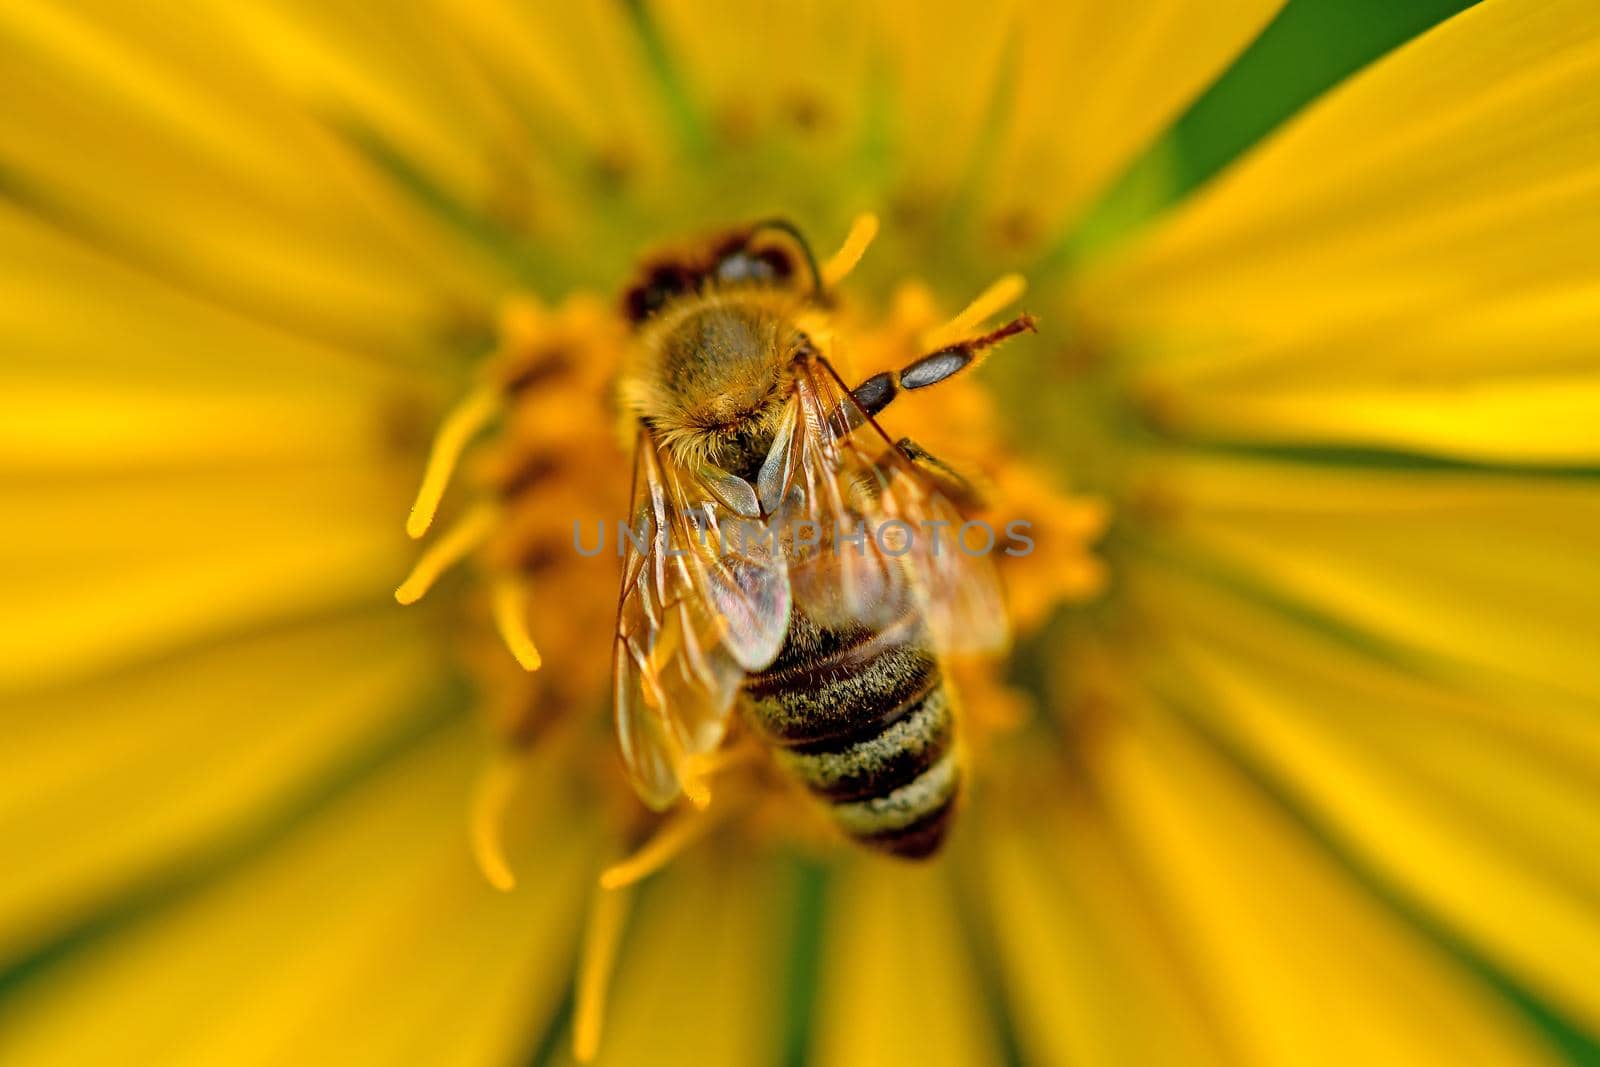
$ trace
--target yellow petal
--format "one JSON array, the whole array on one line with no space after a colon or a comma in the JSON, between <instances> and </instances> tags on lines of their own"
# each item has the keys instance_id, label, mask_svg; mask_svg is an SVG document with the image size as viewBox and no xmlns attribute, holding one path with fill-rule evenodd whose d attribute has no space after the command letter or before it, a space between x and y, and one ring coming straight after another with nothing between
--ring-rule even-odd
<instances>
[{"instance_id":1,"label":"yellow petal","mask_svg":"<svg viewBox=\"0 0 1600 1067\"><path fill-rule=\"evenodd\" d=\"M1181 1064L1198 1066L1228 1062L1193 975L1162 914L1154 910L1149 892L1110 836L1098 812L1075 790L1063 790L1058 777L1047 790L1007 798L1007 813L984 826L987 899L1000 946L1004 980L1028 1063L1118 1065Z\"/></svg>"},{"instance_id":2,"label":"yellow petal","mask_svg":"<svg viewBox=\"0 0 1600 1067\"><path fill-rule=\"evenodd\" d=\"M406 412L421 408L429 380L362 355L256 323L179 292L84 248L11 207L0 207L0 281L28 297L0 307L0 340L8 354L0 368L0 464L13 475L54 477L190 467L243 469L247 464L304 464L375 456L402 431ZM85 313L85 294L93 294L93 312Z\"/></svg>"},{"instance_id":3,"label":"yellow petal","mask_svg":"<svg viewBox=\"0 0 1600 1067\"><path fill-rule=\"evenodd\" d=\"M1149 145L1237 56L1283 6L1283 0L1241 0L1223 5L1197 0L1139 0L1114 4L1090 0L1025 0L1017 6L1015 116L1000 151L993 195L1003 211L1008 203L1044 213L1034 221L1053 226L1068 221Z\"/></svg>"},{"instance_id":4,"label":"yellow petal","mask_svg":"<svg viewBox=\"0 0 1600 1067\"><path fill-rule=\"evenodd\" d=\"M1487 0L1422 36L1328 96L1190 202L1143 244L1084 283L1084 303L1147 361L1143 382L1171 427L1211 436L1374 445L1529 462L1593 461L1600 443L1582 414L1593 408L1600 365L1592 340L1599 328L1592 250L1600 241L1600 143L1592 136L1600 75L1600 10L1586 0L1559 0L1530 7L1515 0Z\"/></svg>"},{"instance_id":5,"label":"yellow petal","mask_svg":"<svg viewBox=\"0 0 1600 1067\"><path fill-rule=\"evenodd\" d=\"M1544 479L1476 472L1352 470L1267 462L1174 460L1164 465L1164 482L1177 508L1171 529L1183 546L1325 616L1395 646L1439 660L1452 672L1486 688L1518 686L1528 699L1599 697L1600 619L1593 607L1600 584L1600 560L1592 549L1600 530L1600 485L1585 479Z\"/></svg>"},{"instance_id":6,"label":"yellow petal","mask_svg":"<svg viewBox=\"0 0 1600 1067\"><path fill-rule=\"evenodd\" d=\"M849 864L829 890L816 1027L816 1062L826 1065L915 1065L919 1067L957 1067L998 1062L999 1047L949 882L939 867L902 867L863 857Z\"/></svg>"},{"instance_id":7,"label":"yellow petal","mask_svg":"<svg viewBox=\"0 0 1600 1067\"><path fill-rule=\"evenodd\" d=\"M154 274L265 321L288 323L310 334L361 346L403 352L417 347L419 335L438 330L441 295L478 293L482 280L464 271L459 249L424 235L414 212L303 101L273 90L252 50L268 42L243 37L216 15L192 4L149 19L115 3L98 3L92 11L45 4L9 5L0 19L0 56L8 71L12 100L0 122L5 194L64 231Z\"/></svg>"},{"instance_id":8,"label":"yellow petal","mask_svg":"<svg viewBox=\"0 0 1600 1067\"><path fill-rule=\"evenodd\" d=\"M525 5L512 0L447 0L450 20L478 63L495 80L513 88L518 107L558 125L572 140L571 146L539 145L539 151L553 153L580 146L598 154L623 148L646 157L628 159L630 166L649 161L662 135L663 118L654 91L640 63L637 33L627 6L581 4ZM702 31L714 38L722 23L697 22L693 38L673 43L683 46L697 45ZM739 18L747 9L728 12L730 20Z\"/></svg>"},{"instance_id":9,"label":"yellow petal","mask_svg":"<svg viewBox=\"0 0 1600 1067\"><path fill-rule=\"evenodd\" d=\"M1339 447L1351 443L1428 454L1449 454L1477 461L1590 466L1596 457L1595 413L1600 410L1600 368L1542 374L1529 367L1505 380L1372 384L1341 383L1295 386L1237 384L1158 392L1154 397L1165 429L1194 437L1240 442L1282 442ZM1397 363L1409 360L1420 351L1389 340L1376 347L1388 349ZM1598 318L1584 336L1595 337L1600 327ZM1336 364L1343 354L1330 352L1326 357Z\"/></svg>"},{"instance_id":10,"label":"yellow petal","mask_svg":"<svg viewBox=\"0 0 1600 1067\"><path fill-rule=\"evenodd\" d=\"M781 867L743 855L715 851L714 843L685 855L638 896L637 911L622 955L600 1042L598 1064L741 1065L771 1061L781 1052L784 970L789 951L788 922L793 913L792 886Z\"/></svg>"},{"instance_id":11,"label":"yellow petal","mask_svg":"<svg viewBox=\"0 0 1600 1067\"><path fill-rule=\"evenodd\" d=\"M1586 745L1560 746L1542 738L1541 708L1504 706L1362 653L1218 590L1169 576L1147 589L1159 598L1183 672L1171 677L1179 699L1273 774L1403 893L1551 1002L1594 1023L1600 1019L1600 996L1583 977L1600 968L1600 920L1591 903L1600 896L1600 820L1600 725L1589 718Z\"/></svg>"},{"instance_id":12,"label":"yellow petal","mask_svg":"<svg viewBox=\"0 0 1600 1067\"><path fill-rule=\"evenodd\" d=\"M1394 1064L1401 1067L1466 1063L1504 1065L1555 1062L1512 1010L1469 968L1429 941L1339 868L1328 854L1252 785L1167 719L1155 713L1137 717L1137 727L1108 742L1099 754L1107 807L1203 982L1231 1049L1230 1062L1303 1065Z\"/></svg>"},{"instance_id":13,"label":"yellow petal","mask_svg":"<svg viewBox=\"0 0 1600 1067\"><path fill-rule=\"evenodd\" d=\"M414 724L437 687L438 660L416 620L385 614L349 617L237 641L36 697L0 702L0 862L10 873L0 886L0 956L46 941L71 924L187 862L192 865L241 840L361 751Z\"/></svg>"},{"instance_id":14,"label":"yellow petal","mask_svg":"<svg viewBox=\"0 0 1600 1067\"><path fill-rule=\"evenodd\" d=\"M72 954L32 976L3 1008L9 1064L26 1065L106 1063L218 1064L385 1064L415 1062L489 1066L529 1055L561 992L590 868L581 841L586 828L548 792L533 828L539 840L541 875L512 894L499 894L483 883L467 851L460 806L481 755L474 727L462 721L341 795L291 836L218 880L133 918L80 954Z\"/></svg>"},{"instance_id":15,"label":"yellow petal","mask_svg":"<svg viewBox=\"0 0 1600 1067\"><path fill-rule=\"evenodd\" d=\"M333 120L353 120L380 134L445 187L463 191L481 189L489 184L487 138L490 128L481 87L466 78L450 41L450 23L428 7L402 12L379 12L361 5L291 1L270 6L242 6L223 2L206 5L222 40L254 68L264 73L282 98Z\"/></svg>"},{"instance_id":16,"label":"yellow petal","mask_svg":"<svg viewBox=\"0 0 1600 1067\"><path fill-rule=\"evenodd\" d=\"M107 479L15 480L0 490L0 511L7 515L0 575L6 591L0 610L0 688L42 686L76 673L105 669L228 630L364 601L376 603L405 571L409 552L394 520L404 514L407 491L397 464L345 464L324 467L202 471Z\"/></svg>"},{"instance_id":17,"label":"yellow petal","mask_svg":"<svg viewBox=\"0 0 1600 1067\"><path fill-rule=\"evenodd\" d=\"M649 6L655 10L685 78L706 118L727 130L778 119L796 133L832 142L854 134L867 91L869 42L880 40L898 61L902 35L919 33L918 25L889 13L895 5L854 5L845 0L823 0L817 3L732 5L711 0L667 0ZM754 40L782 41L788 62L774 62L771 52L748 46ZM916 20L928 33L946 30L945 12L929 10L925 19ZM949 89L966 84L955 71Z\"/></svg>"},{"instance_id":18,"label":"yellow petal","mask_svg":"<svg viewBox=\"0 0 1600 1067\"><path fill-rule=\"evenodd\" d=\"M0 336L10 354L0 374L0 463L4 469L1 579L7 590L1 615L0 687L44 685L72 671L99 669L230 627L327 607L382 590L402 574L408 551L392 528L415 474L411 461L396 462L394 444L423 383L362 356L265 327L179 293L83 248L10 209L0 209L0 277L31 296L0 311ZM94 293L94 314L83 313L84 293Z\"/></svg>"},{"instance_id":19,"label":"yellow petal","mask_svg":"<svg viewBox=\"0 0 1600 1067\"><path fill-rule=\"evenodd\" d=\"M736 132L775 119L788 121L823 158L884 134L871 126L882 122L893 142L892 179L913 210L920 199L951 192L958 183L984 177L983 196L996 214L1026 209L1032 224L1058 228L1100 191L1226 67L1282 6L1282 0L1246 0L1221 7L1189 0L1148 0L1119 4L1018 0L992 5L942 3L731 5L694 0L661 3L661 19L695 98L710 120ZM774 64L765 50L747 47L750 40L783 41L789 61ZM846 163L869 181L872 162L854 158Z\"/></svg>"}]
</instances>

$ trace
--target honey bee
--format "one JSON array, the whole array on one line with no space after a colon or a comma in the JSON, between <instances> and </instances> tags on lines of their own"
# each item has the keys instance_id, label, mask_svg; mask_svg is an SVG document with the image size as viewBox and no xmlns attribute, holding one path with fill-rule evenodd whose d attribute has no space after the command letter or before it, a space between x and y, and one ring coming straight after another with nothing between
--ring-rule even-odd
<instances>
[{"instance_id":1,"label":"honey bee","mask_svg":"<svg viewBox=\"0 0 1600 1067\"><path fill-rule=\"evenodd\" d=\"M825 805L843 834L870 848L909 859L930 856L941 847L964 779L954 705L940 662L945 654L1000 649L1008 640L1007 620L991 559L962 550L952 538L972 500L969 484L909 439L891 440L876 419L901 391L928 388L971 366L983 350L1034 325L1028 315L847 388L827 356L832 302L814 257L795 226L768 220L647 265L623 299L634 340L619 383L622 408L635 436L632 522L619 601L613 667L616 728L628 774L641 798L657 811L704 789L698 768L723 742L737 713L780 765Z\"/></svg>"}]
</instances>

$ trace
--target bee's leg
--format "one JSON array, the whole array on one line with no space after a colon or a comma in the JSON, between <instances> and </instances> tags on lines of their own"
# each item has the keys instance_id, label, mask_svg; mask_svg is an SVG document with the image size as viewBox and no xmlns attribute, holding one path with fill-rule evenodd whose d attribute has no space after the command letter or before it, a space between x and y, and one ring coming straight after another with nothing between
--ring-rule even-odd
<instances>
[{"instance_id":1,"label":"bee's leg","mask_svg":"<svg viewBox=\"0 0 1600 1067\"><path fill-rule=\"evenodd\" d=\"M874 416L888 406L902 390L912 391L933 386L976 364L986 350L1011 337L1026 331L1036 331L1036 320L1030 314L1023 314L995 330L983 335L946 346L919 358L897 372L881 372L870 377L851 391L855 401L868 416Z\"/></svg>"},{"instance_id":2,"label":"bee's leg","mask_svg":"<svg viewBox=\"0 0 1600 1067\"><path fill-rule=\"evenodd\" d=\"M932 454L909 437L902 437L894 446L914 467L937 486L960 511L968 513L982 510L985 505L985 495L973 479Z\"/></svg>"}]
</instances>

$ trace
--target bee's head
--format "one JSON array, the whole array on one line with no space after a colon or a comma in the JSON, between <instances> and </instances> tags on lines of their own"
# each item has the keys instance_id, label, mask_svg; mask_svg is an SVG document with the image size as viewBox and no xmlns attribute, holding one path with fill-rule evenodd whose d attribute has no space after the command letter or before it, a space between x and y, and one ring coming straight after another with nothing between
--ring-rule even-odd
<instances>
[{"instance_id":1,"label":"bee's head","mask_svg":"<svg viewBox=\"0 0 1600 1067\"><path fill-rule=\"evenodd\" d=\"M702 241L688 247L661 252L648 259L622 295L622 310L626 319L637 328L666 311L675 303L720 290L748 286L788 289L820 295L820 277L814 256L800 231L788 220L770 219L739 229L708 242Z\"/></svg>"}]
</instances>

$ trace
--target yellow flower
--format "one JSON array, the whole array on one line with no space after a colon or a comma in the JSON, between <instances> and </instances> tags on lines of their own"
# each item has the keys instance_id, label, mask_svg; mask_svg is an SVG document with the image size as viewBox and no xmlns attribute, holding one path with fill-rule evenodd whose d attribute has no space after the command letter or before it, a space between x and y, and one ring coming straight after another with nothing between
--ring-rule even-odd
<instances>
[{"instance_id":1,"label":"yellow flower","mask_svg":"<svg viewBox=\"0 0 1600 1067\"><path fill-rule=\"evenodd\" d=\"M1350 78L1159 218L1119 222L1108 192L1280 12L1275 0L940 4L517 3L513 0L10 4L0 16L0 254L9 296L0 324L6 613L0 687L0 1064L547 1063L594 1051L608 1063L1532 1064L1600 1062L1600 494L1600 10L1589 0L1484 0ZM890 426L971 459L1000 503L1034 518L1040 549L1006 574L1021 642L1008 664L961 668L974 765L970 800L942 858L915 868L853 851L755 764L719 768L713 822L657 824L625 788L606 709L616 561L572 553L570 523L617 517L629 480L609 396L623 331L612 309L633 264L656 244L782 213L826 246L862 211L882 217L882 234L843 288L838 324L864 370L894 362L992 280L1020 271L1042 332L995 353L976 377L886 412ZM450 411L443 453L464 453L421 556L403 529L434 431Z\"/></svg>"}]
</instances>

